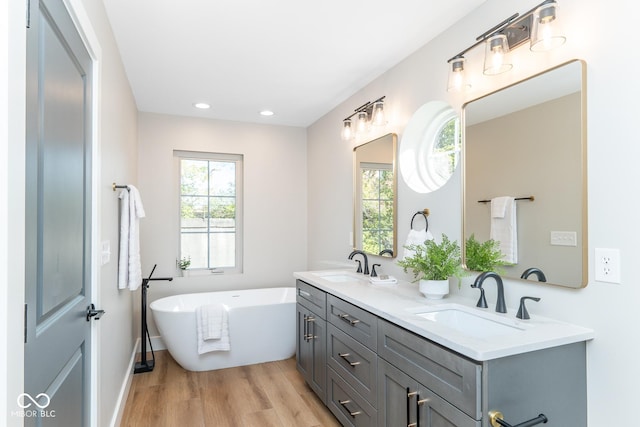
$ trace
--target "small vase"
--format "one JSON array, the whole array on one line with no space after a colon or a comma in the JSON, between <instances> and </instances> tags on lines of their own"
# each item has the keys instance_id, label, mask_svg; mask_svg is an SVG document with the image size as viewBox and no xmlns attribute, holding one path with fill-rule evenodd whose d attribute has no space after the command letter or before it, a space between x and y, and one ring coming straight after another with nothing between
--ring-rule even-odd
<instances>
[{"instance_id":1,"label":"small vase","mask_svg":"<svg viewBox=\"0 0 640 427\"><path fill-rule=\"evenodd\" d=\"M449 280L448 279L444 280L419 280L419 291L428 299L441 299L449 293Z\"/></svg>"},{"instance_id":2,"label":"small vase","mask_svg":"<svg viewBox=\"0 0 640 427\"><path fill-rule=\"evenodd\" d=\"M189 270L185 269L183 269L181 270L182 274L182 277L189 277L190 273Z\"/></svg>"}]
</instances>

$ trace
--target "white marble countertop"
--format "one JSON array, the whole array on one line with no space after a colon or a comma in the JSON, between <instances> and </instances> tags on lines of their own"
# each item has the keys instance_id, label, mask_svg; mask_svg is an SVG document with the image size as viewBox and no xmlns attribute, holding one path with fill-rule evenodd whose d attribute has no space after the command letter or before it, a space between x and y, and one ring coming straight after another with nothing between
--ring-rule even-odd
<instances>
[{"instance_id":1,"label":"white marble countertop","mask_svg":"<svg viewBox=\"0 0 640 427\"><path fill-rule=\"evenodd\" d=\"M477 361L485 361L522 353L593 339L594 330L536 315L527 320L516 319L517 308L508 307L508 314L495 313L493 306L487 309L475 308L476 301L454 295L450 295L440 300L428 300L419 293L417 284L401 281L394 285L379 286L370 284L368 276L343 270L295 272L294 277L336 296L393 323L452 350ZM455 328L420 316L415 314L445 310L451 308L456 308L472 314L508 325L506 333L496 333L481 337L482 331L476 336L460 331ZM341 281L331 281L332 277Z\"/></svg>"}]
</instances>

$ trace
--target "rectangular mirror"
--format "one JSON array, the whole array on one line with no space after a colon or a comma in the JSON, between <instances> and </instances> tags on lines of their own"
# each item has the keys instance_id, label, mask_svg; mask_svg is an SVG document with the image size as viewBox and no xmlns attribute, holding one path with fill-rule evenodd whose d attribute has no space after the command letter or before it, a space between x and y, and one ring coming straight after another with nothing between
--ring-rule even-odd
<instances>
[{"instance_id":1,"label":"rectangular mirror","mask_svg":"<svg viewBox=\"0 0 640 427\"><path fill-rule=\"evenodd\" d=\"M575 60L468 103L463 108L464 137L463 156L463 235L466 241L472 234L482 243L490 238L492 223L496 232L496 212L492 216L491 199L506 196L515 198L515 233L516 263L505 268L504 277L519 279L526 269L534 267L543 270L547 283L575 288L586 286L588 280L587 231L586 134L586 101L585 80L586 66L583 61ZM466 265L466 252L463 247L463 257Z\"/></svg>"},{"instance_id":2,"label":"rectangular mirror","mask_svg":"<svg viewBox=\"0 0 640 427\"><path fill-rule=\"evenodd\" d=\"M390 257L394 258L397 253L397 172L396 168L397 134L388 134L354 148L354 248L370 254Z\"/></svg>"}]
</instances>

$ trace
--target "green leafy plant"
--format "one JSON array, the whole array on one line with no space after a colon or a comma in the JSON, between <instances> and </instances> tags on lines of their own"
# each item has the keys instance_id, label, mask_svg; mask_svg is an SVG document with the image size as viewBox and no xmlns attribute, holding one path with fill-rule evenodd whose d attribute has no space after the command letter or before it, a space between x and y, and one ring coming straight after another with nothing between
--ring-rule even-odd
<instances>
[{"instance_id":1,"label":"green leafy plant","mask_svg":"<svg viewBox=\"0 0 640 427\"><path fill-rule=\"evenodd\" d=\"M190 257L183 257L178 263L179 267L181 270L185 270L191 265L191 261Z\"/></svg>"},{"instance_id":2,"label":"green leafy plant","mask_svg":"<svg viewBox=\"0 0 640 427\"><path fill-rule=\"evenodd\" d=\"M464 273L461 264L461 251L457 241L450 241L446 235L442 234L441 243L437 243L433 240L426 240L423 244L404 246L409 250L414 251L414 255L398 261L398 263L405 271L412 270L415 279L414 282L421 280L446 280L452 277L461 278Z\"/></svg>"},{"instance_id":3,"label":"green leafy plant","mask_svg":"<svg viewBox=\"0 0 640 427\"><path fill-rule=\"evenodd\" d=\"M482 243L475 239L473 233L466 241L465 251L466 259L466 266L469 270L483 272L492 271L500 274L504 273L504 265L510 265L502 260L503 255L500 249L498 241L490 239Z\"/></svg>"}]
</instances>

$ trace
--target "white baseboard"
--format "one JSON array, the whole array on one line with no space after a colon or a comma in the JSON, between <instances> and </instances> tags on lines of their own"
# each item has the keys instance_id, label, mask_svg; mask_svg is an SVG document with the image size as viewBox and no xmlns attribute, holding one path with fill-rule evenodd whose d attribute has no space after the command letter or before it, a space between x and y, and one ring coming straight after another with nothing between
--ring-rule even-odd
<instances>
[{"instance_id":1,"label":"white baseboard","mask_svg":"<svg viewBox=\"0 0 640 427\"><path fill-rule=\"evenodd\" d=\"M134 345L129 364L118 398L116 406L110 425L112 427L119 427L121 423L130 389L133 377L133 372L140 342L138 338Z\"/></svg>"},{"instance_id":2,"label":"white baseboard","mask_svg":"<svg viewBox=\"0 0 640 427\"><path fill-rule=\"evenodd\" d=\"M141 342L138 337L134 345L126 375L123 382L118 398L116 407L110 425L112 427L119 427L121 423L133 379L133 373L138 354L139 356ZM165 350L166 348L164 342L160 336L151 337L151 344L154 350L154 351Z\"/></svg>"}]
</instances>

